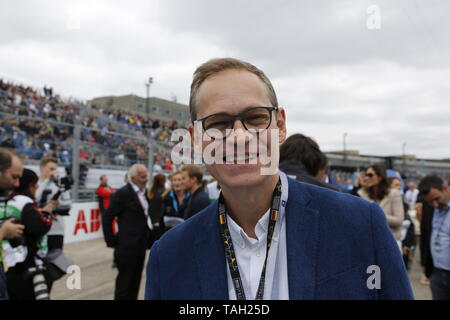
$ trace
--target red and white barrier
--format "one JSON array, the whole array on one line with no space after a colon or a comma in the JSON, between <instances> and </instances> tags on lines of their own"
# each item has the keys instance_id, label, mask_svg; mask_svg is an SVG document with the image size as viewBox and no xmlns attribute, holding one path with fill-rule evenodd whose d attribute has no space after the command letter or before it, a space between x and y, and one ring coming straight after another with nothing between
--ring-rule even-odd
<instances>
[{"instance_id":1,"label":"red and white barrier","mask_svg":"<svg viewBox=\"0 0 450 320\"><path fill-rule=\"evenodd\" d=\"M71 243L95 239L99 238L103 238L103 233L101 223L101 217L97 202L88 202L86 203L73 203L69 216L64 217L65 225L65 232L64 243ZM115 232L118 226L114 222L113 228Z\"/></svg>"}]
</instances>

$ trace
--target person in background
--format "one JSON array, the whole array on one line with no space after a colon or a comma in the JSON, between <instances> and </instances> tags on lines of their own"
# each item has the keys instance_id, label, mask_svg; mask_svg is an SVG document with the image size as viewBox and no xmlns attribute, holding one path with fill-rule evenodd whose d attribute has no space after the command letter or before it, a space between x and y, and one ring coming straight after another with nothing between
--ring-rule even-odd
<instances>
[{"instance_id":1,"label":"person in background","mask_svg":"<svg viewBox=\"0 0 450 320\"><path fill-rule=\"evenodd\" d=\"M166 191L162 196L163 197L162 216L163 232L165 232L184 221L184 211L187 205L188 201L190 197L190 193L185 191L185 187L183 183L183 175L181 171L177 171L170 176L170 184L171 188Z\"/></svg>"},{"instance_id":2,"label":"person in background","mask_svg":"<svg viewBox=\"0 0 450 320\"><path fill-rule=\"evenodd\" d=\"M363 188L365 179L365 174L366 168L362 167L359 167L354 173L353 171L352 178L353 187L350 193L352 195L360 197L358 193L361 188Z\"/></svg>"},{"instance_id":3,"label":"person in background","mask_svg":"<svg viewBox=\"0 0 450 320\"><path fill-rule=\"evenodd\" d=\"M56 249L63 250L64 240L64 234L65 226L63 216L68 215L71 208L70 190L65 190L64 192L60 192L60 186L56 183L58 175L57 168L58 159L51 157L46 157L41 159L40 166L39 187L36 193L36 201L39 207L44 207L51 202L55 204L55 207L52 213L58 216L53 221L50 231L48 233L48 245L49 251Z\"/></svg>"},{"instance_id":4,"label":"person in background","mask_svg":"<svg viewBox=\"0 0 450 320\"><path fill-rule=\"evenodd\" d=\"M442 179L434 175L428 175L419 182L419 190L424 199L434 210L432 221L432 227L430 239L430 251L434 266L431 272L430 282L430 286L432 293L433 300L450 300L450 189L447 183L444 183Z\"/></svg>"},{"instance_id":5,"label":"person in background","mask_svg":"<svg viewBox=\"0 0 450 320\"><path fill-rule=\"evenodd\" d=\"M199 167L195 165L186 165L182 167L183 183L186 189L191 195L184 213L184 218L185 220L190 218L205 208L209 206L210 202L209 197L206 191L202 188L203 178L203 173Z\"/></svg>"},{"instance_id":6,"label":"person in background","mask_svg":"<svg viewBox=\"0 0 450 320\"><path fill-rule=\"evenodd\" d=\"M99 209L101 215L102 221L103 219L104 213L109 206L110 202L110 199L112 195L115 191L113 188L108 185L108 179L106 175L102 175L100 178L100 184L96 191L96 194L98 199ZM117 235L117 218L115 218L113 222L113 233ZM113 255L113 259L112 268L116 268L116 263L114 257L114 253Z\"/></svg>"},{"instance_id":7,"label":"person in background","mask_svg":"<svg viewBox=\"0 0 450 320\"><path fill-rule=\"evenodd\" d=\"M321 151L317 143L313 139L302 134L294 134L287 138L280 148L280 161L279 168L289 176L294 178L299 181L319 186L337 191L340 191L337 187L324 182L327 170L327 160L325 155Z\"/></svg>"},{"instance_id":8,"label":"person in background","mask_svg":"<svg viewBox=\"0 0 450 320\"><path fill-rule=\"evenodd\" d=\"M158 174L154 176L151 188L148 191L147 196L149 200L149 213L154 224L156 232L158 233L157 238L159 239L163 232L163 226L161 222L162 218L163 208L163 198L162 196L166 191L165 187L166 177L164 174Z\"/></svg>"},{"instance_id":9,"label":"person in background","mask_svg":"<svg viewBox=\"0 0 450 320\"><path fill-rule=\"evenodd\" d=\"M23 173L23 165L19 157L9 151L0 148L0 300L7 300L8 296L6 286L6 277L4 271L2 255L3 257L3 249L2 244L4 239L12 239L21 236L25 227L21 224L14 222L12 218L8 218L6 217L9 210L8 205L10 194L13 189L19 186L20 180Z\"/></svg>"},{"instance_id":10,"label":"person in background","mask_svg":"<svg viewBox=\"0 0 450 320\"><path fill-rule=\"evenodd\" d=\"M99 208L102 217L104 213L109 206L111 196L115 191L112 187L108 185L108 179L106 175L102 175L100 178L100 184L98 188L96 190L96 194L98 198Z\"/></svg>"},{"instance_id":11,"label":"person in background","mask_svg":"<svg viewBox=\"0 0 450 320\"><path fill-rule=\"evenodd\" d=\"M389 225L394 236L397 242L401 251L401 228L404 218L404 210L402 196L399 190L390 188L385 168L380 164L376 164L368 167L365 173L364 187L358 191L358 195L365 200L379 204L386 216Z\"/></svg>"},{"instance_id":12,"label":"person in background","mask_svg":"<svg viewBox=\"0 0 450 320\"><path fill-rule=\"evenodd\" d=\"M410 263L412 259L413 251L417 243L415 233L415 227L414 223L409 214L409 207L407 203L403 200L404 214L404 218L401 229L401 240L403 260L404 260L406 269L409 271L410 269ZM398 177L388 178L389 184L391 189L399 190L401 193L401 182Z\"/></svg>"},{"instance_id":13,"label":"person in background","mask_svg":"<svg viewBox=\"0 0 450 320\"><path fill-rule=\"evenodd\" d=\"M115 256L115 260L117 264L118 274L116 279L114 296L115 300L136 300L138 295L143 267L145 259L146 250L150 248L156 238L155 228L149 214L149 207L146 188L148 180L148 171L146 167L140 164L134 164L130 169L128 173L129 177L127 185L121 188L112 196L110 205L105 212L102 223L106 243L108 247L114 248ZM112 224L115 217L117 217L118 225L118 233L114 236Z\"/></svg>"},{"instance_id":14,"label":"person in background","mask_svg":"<svg viewBox=\"0 0 450 320\"><path fill-rule=\"evenodd\" d=\"M24 169L23 174L21 178L19 187L15 188L12 199L8 202L8 206L12 207L11 213L25 226L24 233L22 237L11 240L4 246L6 260L9 262L7 274L7 282L8 294L11 300L36 300L36 293L34 289L33 278L28 269L41 265L45 265L44 259L48 251L46 233L50 230L53 218L51 215L53 208L53 203L48 203L44 208L39 209L35 201L35 194L38 187L38 177L36 173L29 169ZM45 272L44 275L48 287L50 284L50 280Z\"/></svg>"},{"instance_id":15,"label":"person in background","mask_svg":"<svg viewBox=\"0 0 450 320\"><path fill-rule=\"evenodd\" d=\"M413 209L416 203L419 192L415 183L413 182L409 182L408 185L408 190L405 192L404 197L404 201L408 204L409 208Z\"/></svg>"},{"instance_id":16,"label":"person in background","mask_svg":"<svg viewBox=\"0 0 450 320\"><path fill-rule=\"evenodd\" d=\"M430 284L429 278L434 267L430 247L430 241L432 229L432 223L433 219L434 209L427 201L425 201L424 197L419 193L416 204L415 205L416 217L420 224L420 236L419 240L420 252L420 261L422 269L421 284L429 286Z\"/></svg>"}]
</instances>

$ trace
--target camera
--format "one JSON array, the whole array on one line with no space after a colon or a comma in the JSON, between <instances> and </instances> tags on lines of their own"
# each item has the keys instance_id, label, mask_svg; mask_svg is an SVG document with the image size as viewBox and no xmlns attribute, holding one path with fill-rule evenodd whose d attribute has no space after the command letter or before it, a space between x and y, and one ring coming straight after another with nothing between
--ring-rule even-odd
<instances>
[{"instance_id":1,"label":"camera","mask_svg":"<svg viewBox=\"0 0 450 320\"><path fill-rule=\"evenodd\" d=\"M70 190L73 184L74 184L74 180L71 174L71 168L67 167L65 168L66 174L66 176L62 177L56 176L53 180L60 190L61 193L66 191ZM58 199L53 199L56 200Z\"/></svg>"},{"instance_id":2,"label":"camera","mask_svg":"<svg viewBox=\"0 0 450 320\"><path fill-rule=\"evenodd\" d=\"M44 265L38 265L34 267L32 267L27 269L25 276L26 279L31 278L32 278L33 286L33 290L35 295L35 299L38 300L50 300L48 291L48 287L45 278L44 273L46 269Z\"/></svg>"}]
</instances>

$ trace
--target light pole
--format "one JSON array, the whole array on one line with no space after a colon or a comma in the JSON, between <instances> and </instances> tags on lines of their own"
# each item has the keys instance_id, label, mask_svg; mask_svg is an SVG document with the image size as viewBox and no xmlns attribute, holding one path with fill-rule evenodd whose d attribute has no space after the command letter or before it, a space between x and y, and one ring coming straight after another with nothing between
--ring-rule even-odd
<instances>
[{"instance_id":1,"label":"light pole","mask_svg":"<svg viewBox=\"0 0 450 320\"><path fill-rule=\"evenodd\" d=\"M346 140L347 134L346 131L343 135L343 145L344 161L345 163L347 159L346 144Z\"/></svg>"},{"instance_id":2,"label":"light pole","mask_svg":"<svg viewBox=\"0 0 450 320\"><path fill-rule=\"evenodd\" d=\"M147 117L149 117L150 111L150 104L149 100L150 96L150 87L153 82L153 77L149 77L148 82L145 83L146 89L146 109Z\"/></svg>"}]
</instances>

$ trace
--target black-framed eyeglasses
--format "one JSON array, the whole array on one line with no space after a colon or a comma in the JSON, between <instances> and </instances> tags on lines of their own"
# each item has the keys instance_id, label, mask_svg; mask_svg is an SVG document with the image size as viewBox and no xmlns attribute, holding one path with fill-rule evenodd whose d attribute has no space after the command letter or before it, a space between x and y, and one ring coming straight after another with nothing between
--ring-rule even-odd
<instances>
[{"instance_id":1,"label":"black-framed eyeglasses","mask_svg":"<svg viewBox=\"0 0 450 320\"><path fill-rule=\"evenodd\" d=\"M203 118L194 121L194 123L201 122L203 130L212 138L217 139L222 139L227 137L231 133L231 129L233 129L235 121L239 119L247 131L256 133L268 129L272 121L272 111L278 111L278 107L267 107L260 106L256 107L250 108L240 114L234 115L223 113L213 114Z\"/></svg>"},{"instance_id":2,"label":"black-framed eyeglasses","mask_svg":"<svg viewBox=\"0 0 450 320\"><path fill-rule=\"evenodd\" d=\"M374 176L374 174L372 173L366 173L365 176L369 178L375 177Z\"/></svg>"}]
</instances>

